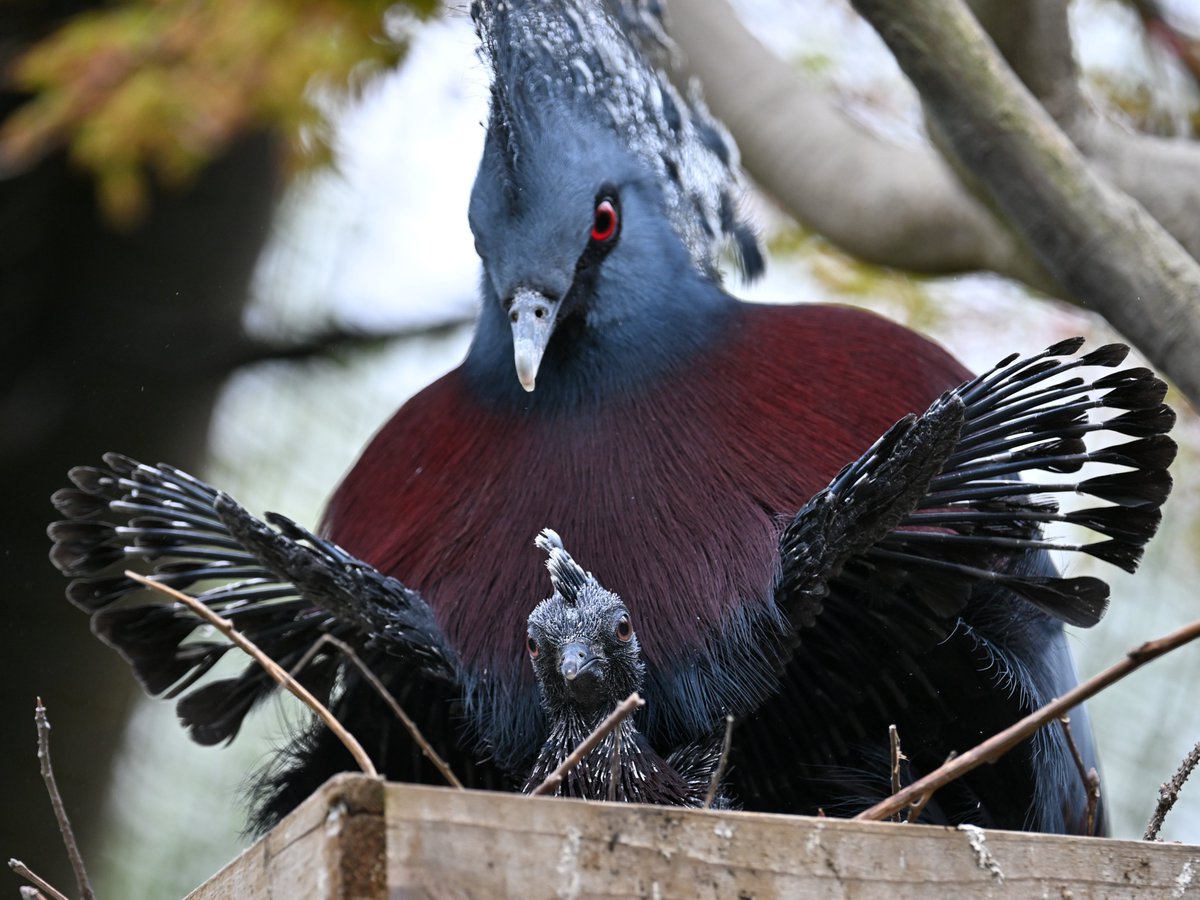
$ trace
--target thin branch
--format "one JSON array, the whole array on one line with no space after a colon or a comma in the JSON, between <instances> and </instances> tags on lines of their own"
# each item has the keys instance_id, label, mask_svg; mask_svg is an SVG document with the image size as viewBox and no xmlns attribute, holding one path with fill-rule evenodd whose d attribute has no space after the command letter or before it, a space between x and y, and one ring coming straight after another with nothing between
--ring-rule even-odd
<instances>
[{"instance_id":1,"label":"thin branch","mask_svg":"<svg viewBox=\"0 0 1200 900\"><path fill-rule=\"evenodd\" d=\"M924 810L928 802L932 797L932 792L918 796L912 803L904 822L916 824Z\"/></svg>"},{"instance_id":2,"label":"thin branch","mask_svg":"<svg viewBox=\"0 0 1200 900\"><path fill-rule=\"evenodd\" d=\"M616 798L618 782L620 777L621 763L620 741L615 741L613 747L610 762L609 780L607 794L606 798L608 802L615 802Z\"/></svg>"},{"instance_id":3,"label":"thin branch","mask_svg":"<svg viewBox=\"0 0 1200 900\"><path fill-rule=\"evenodd\" d=\"M378 773L369 757L359 743L318 699L277 663L237 630L230 621L218 615L198 600L184 593L131 570L125 570L125 576L151 589L164 594L182 603L208 622L261 665L268 675L312 709L344 745L365 774L372 777L378 777Z\"/></svg>"},{"instance_id":4,"label":"thin branch","mask_svg":"<svg viewBox=\"0 0 1200 900\"><path fill-rule=\"evenodd\" d=\"M892 723L889 727L889 736L891 763L891 792L896 795L901 789L901 780L900 763L904 757L901 751L900 740L897 727ZM899 811L892 817L894 821L900 821Z\"/></svg>"},{"instance_id":5,"label":"thin branch","mask_svg":"<svg viewBox=\"0 0 1200 900\"><path fill-rule=\"evenodd\" d=\"M916 798L910 807L905 822L908 823L917 823L927 804L932 799L933 791L930 791ZM950 763L958 755L956 751L951 751L946 758L944 765Z\"/></svg>"},{"instance_id":6,"label":"thin branch","mask_svg":"<svg viewBox=\"0 0 1200 900\"><path fill-rule=\"evenodd\" d=\"M358 670L384 701L391 711L402 723L427 759L436 767L450 785L461 790L464 786L454 773L448 764L437 752L424 736L415 721L411 719L382 682L358 655L349 644L330 634L323 634L309 649L291 671L293 675L298 674L312 659L323 645L331 645L338 649Z\"/></svg>"},{"instance_id":7,"label":"thin branch","mask_svg":"<svg viewBox=\"0 0 1200 900\"><path fill-rule=\"evenodd\" d=\"M38 696L35 708L35 720L38 738L38 754L41 772L68 857L74 873L78 889L82 900L94 900L94 892L89 881L80 851L56 782L50 758L49 735L51 727L41 697Z\"/></svg>"},{"instance_id":8,"label":"thin branch","mask_svg":"<svg viewBox=\"0 0 1200 900\"><path fill-rule=\"evenodd\" d=\"M1148 35L1156 40L1172 54L1187 71L1196 84L1200 86L1200 46L1196 40L1184 34L1170 22L1163 10L1159 0L1130 0L1142 21Z\"/></svg>"},{"instance_id":9,"label":"thin branch","mask_svg":"<svg viewBox=\"0 0 1200 900\"><path fill-rule=\"evenodd\" d=\"M243 366L272 361L302 362L311 359L326 359L347 351L359 352L388 346L400 341L415 339L435 339L452 334L475 320L474 305L466 304L467 312L453 314L437 321L374 331L351 325L331 324L317 332L289 343L263 341L245 334L231 341L227 334L224 338L225 347L216 349L214 359L206 367L224 373Z\"/></svg>"},{"instance_id":10,"label":"thin branch","mask_svg":"<svg viewBox=\"0 0 1200 900\"><path fill-rule=\"evenodd\" d=\"M859 820L882 820L985 763L993 762L1042 727L1149 662L1200 637L1200 621L1196 621L1161 638L1147 642L1128 652L1125 658L1108 669L1096 675L990 738L884 800L854 817Z\"/></svg>"},{"instance_id":11,"label":"thin branch","mask_svg":"<svg viewBox=\"0 0 1200 900\"><path fill-rule=\"evenodd\" d=\"M635 691L617 706L575 749L572 753L533 790L527 796L546 794L554 790L571 770L615 728L635 710L645 705L645 701Z\"/></svg>"},{"instance_id":12,"label":"thin branch","mask_svg":"<svg viewBox=\"0 0 1200 900\"><path fill-rule=\"evenodd\" d=\"M1157 840L1166 815L1172 809L1185 782L1200 761L1200 743L1199 741L1185 757L1174 776L1160 787L1158 803L1149 822L1143 839L1148 841Z\"/></svg>"},{"instance_id":13,"label":"thin branch","mask_svg":"<svg viewBox=\"0 0 1200 900\"><path fill-rule=\"evenodd\" d=\"M1067 714L1059 717L1059 721L1063 729L1066 740L1082 782L1087 800L1086 815L1086 836L1095 836L1096 816L1101 794L1101 785L1097 770L1093 767L1087 767L1075 741L1070 726L1070 718Z\"/></svg>"},{"instance_id":14,"label":"thin branch","mask_svg":"<svg viewBox=\"0 0 1200 900\"><path fill-rule=\"evenodd\" d=\"M14 858L9 860L9 867L17 875L24 878L36 886L44 894L54 900L68 900L68 898L18 860Z\"/></svg>"},{"instance_id":15,"label":"thin branch","mask_svg":"<svg viewBox=\"0 0 1200 900\"><path fill-rule=\"evenodd\" d=\"M734 722L734 717L728 713L725 718L726 726L718 763L711 776L709 785L702 808L707 809L711 808L721 781L724 776L728 763L728 758L731 746L732 730Z\"/></svg>"}]
</instances>

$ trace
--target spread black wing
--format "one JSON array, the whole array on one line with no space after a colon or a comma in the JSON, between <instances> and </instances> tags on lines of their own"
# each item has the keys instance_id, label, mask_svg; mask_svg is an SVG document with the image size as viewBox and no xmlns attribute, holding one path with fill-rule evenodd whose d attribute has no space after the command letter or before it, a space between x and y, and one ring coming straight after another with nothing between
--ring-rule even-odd
<instances>
[{"instance_id":1,"label":"spread black wing","mask_svg":"<svg viewBox=\"0 0 1200 900\"><path fill-rule=\"evenodd\" d=\"M903 419L807 504L781 532L777 604L790 621L779 691L741 721L734 757L734 792L755 808L853 814L890 793L887 728L897 723L907 756L906 776L919 777L1060 693L1076 682L1061 623L1089 626L1101 617L1108 601L1109 586L1098 577L1062 575L1051 562L1048 549L1092 556L1132 572L1160 521L1160 508L1171 487L1173 412L1162 403L1167 387L1145 368L1118 369L1128 349L1114 344L1077 356L1082 340L1073 338L1032 357L1008 359L939 399L924 414ZM926 822L969 821L1052 831L1080 829L1086 798L1060 730L1044 730L1009 755L939 792L924 813ZM1074 712L1075 735L1090 766L1094 761L1086 715ZM1049 541L1041 529L1054 521L1095 537ZM781 741L778 721L805 740Z\"/></svg>"},{"instance_id":2,"label":"spread black wing","mask_svg":"<svg viewBox=\"0 0 1200 900\"><path fill-rule=\"evenodd\" d=\"M182 604L166 601L122 573L127 569L144 569L151 580L187 592L226 618L284 668L293 669L325 633L363 649L380 648L407 659L427 678L453 683L458 677L456 658L436 625L431 611L417 593L277 513L259 521L228 496L187 473L167 465L146 465L112 452L104 457L106 467L78 467L69 473L74 487L61 489L51 499L66 519L49 526L54 564L72 579L67 598L91 615L93 631L123 655L149 693L178 699L177 711L194 740L205 745L233 739L248 711L275 688L275 683L255 662L248 663L238 675L200 683L233 645L210 636L203 620ZM328 700L340 665L336 651L328 649L313 656L296 676L320 697ZM132 596L144 601L133 605L121 602Z\"/></svg>"},{"instance_id":3,"label":"spread black wing","mask_svg":"<svg viewBox=\"0 0 1200 900\"><path fill-rule=\"evenodd\" d=\"M849 465L799 512L780 537L781 573L776 596L797 627L813 625L829 592L845 586L874 599L909 595L939 617L953 618L979 583L1002 585L1064 623L1087 627L1097 623L1106 609L1110 589L1102 579L1016 572L1004 561L1048 549L1089 555L1133 572L1161 519L1160 507L1173 484L1167 471L1177 447L1167 434L1176 417L1162 402L1167 386L1147 369L1129 368L1091 379L1078 376L1076 369L1119 366L1129 349L1111 344L1075 358L1083 339L1071 339L1029 358L1008 358L988 372L943 395L922 415L903 418L860 458ZM1103 537L1094 542L1050 541L1042 536L1043 524L1064 522ZM1132 440L1091 450L1085 439L1093 434ZM1080 509L1063 509L1059 500L1072 495L1103 503ZM1036 483L1021 475L1040 473Z\"/></svg>"}]
</instances>

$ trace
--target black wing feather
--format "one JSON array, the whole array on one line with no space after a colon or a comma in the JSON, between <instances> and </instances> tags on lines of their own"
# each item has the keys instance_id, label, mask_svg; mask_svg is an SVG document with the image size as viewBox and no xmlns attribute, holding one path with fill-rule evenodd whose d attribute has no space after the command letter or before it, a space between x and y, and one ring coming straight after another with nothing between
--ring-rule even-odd
<instances>
[{"instance_id":1,"label":"black wing feather","mask_svg":"<svg viewBox=\"0 0 1200 900\"><path fill-rule=\"evenodd\" d=\"M1156 529L1173 481L1167 471L1177 447L1167 435L1175 416L1162 402L1167 387L1146 368L1131 368L1088 379L1076 370L1120 365L1129 348L1115 343L1075 358L1083 339L1070 339L1028 358L1009 357L990 371L945 394L920 416L904 418L801 510L781 535L781 574L777 596L795 625L811 625L838 579L873 598L914 596L938 617L951 617L961 610L976 585L988 582L1005 586L1058 619L1081 627L1095 624L1106 610L1109 588L1100 578L1033 575L1009 563L1030 551L1052 549L1088 555L1133 572ZM1045 540L1040 529L1047 522L1068 522L1107 538L1089 543ZM1068 495L1084 495L1109 504L1064 512L1058 501ZM1104 433L1135 439L1091 450L1084 438ZM1073 477L1040 484L1022 480L1021 475L1038 470ZM1101 464L1126 470L1080 478Z\"/></svg>"},{"instance_id":2,"label":"black wing feather","mask_svg":"<svg viewBox=\"0 0 1200 900\"><path fill-rule=\"evenodd\" d=\"M415 592L283 517L269 516L276 529L250 514L229 497L182 470L167 465L147 466L121 454L105 454L106 467L79 467L69 473L75 487L60 489L51 500L67 519L50 525L51 559L72 580L66 592L70 601L91 615L93 632L123 655L149 693L176 699L181 720L198 743L211 744L233 739L247 713L277 686L255 662L247 665L238 676L197 685L224 656L231 644L197 635L204 621L182 605L147 597L145 588L123 574L125 569L141 569L154 581L189 593L226 618L285 669L293 669L323 633L362 647L371 643L420 663L423 674L454 681L458 667L426 604ZM320 653L296 676L319 697L328 698L340 662L330 653ZM119 601L140 595L142 603L130 606Z\"/></svg>"}]
</instances>

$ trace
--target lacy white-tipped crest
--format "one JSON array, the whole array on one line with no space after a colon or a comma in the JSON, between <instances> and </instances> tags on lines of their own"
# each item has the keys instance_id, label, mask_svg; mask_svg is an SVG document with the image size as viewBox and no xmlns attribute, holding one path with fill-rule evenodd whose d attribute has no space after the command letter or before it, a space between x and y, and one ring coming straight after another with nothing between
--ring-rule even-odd
<instances>
[{"instance_id":1,"label":"lacy white-tipped crest","mask_svg":"<svg viewBox=\"0 0 1200 900\"><path fill-rule=\"evenodd\" d=\"M724 244L732 244L747 279L761 274L764 263L755 233L736 213L741 174L736 146L721 123L711 116L695 87L686 98L676 90L662 69L675 50L662 27L660 5L652 0L611 0L607 7L598 0L475 0L471 10L481 42L481 55L493 71L490 130L504 148L510 165L518 158L523 140L537 140L537 134L523 135L523 103L566 102L579 115L614 132L646 165L662 185L670 220L699 269L714 278L718 276L717 258Z\"/></svg>"},{"instance_id":2,"label":"lacy white-tipped crest","mask_svg":"<svg viewBox=\"0 0 1200 900\"><path fill-rule=\"evenodd\" d=\"M542 530L535 538L535 546L549 554L553 548L565 549L565 546L557 532L552 529L547 527Z\"/></svg>"},{"instance_id":3,"label":"lacy white-tipped crest","mask_svg":"<svg viewBox=\"0 0 1200 900\"><path fill-rule=\"evenodd\" d=\"M592 580L591 576L580 567L566 550L559 535L547 527L535 539L535 544L549 555L546 564L549 571L553 587L563 598L566 603L573 606L577 604L579 593L588 582Z\"/></svg>"}]
</instances>

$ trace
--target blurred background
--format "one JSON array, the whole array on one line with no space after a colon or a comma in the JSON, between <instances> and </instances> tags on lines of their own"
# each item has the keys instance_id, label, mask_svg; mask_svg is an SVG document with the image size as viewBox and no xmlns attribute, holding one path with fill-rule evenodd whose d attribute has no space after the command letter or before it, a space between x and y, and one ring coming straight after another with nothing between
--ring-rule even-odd
<instances>
[{"instance_id":1,"label":"blurred background","mask_svg":"<svg viewBox=\"0 0 1200 900\"><path fill-rule=\"evenodd\" d=\"M244 847L242 783L301 713L283 699L266 708L228 750L193 746L176 725L171 704L142 697L123 662L89 635L86 617L63 600L64 581L46 561L49 497L71 465L94 463L107 449L187 467L230 492L255 513L273 508L309 525L368 437L407 397L460 361L469 341L478 274L465 208L482 143L487 81L465 8L329 0L99 4L16 0L0 6L0 60L9 76L0 98L0 456L4 464L3 608L0 612L0 774L8 814L0 824L0 847L65 889L72 883L38 772L32 716L35 695L49 706L57 775L102 897L180 897ZM733 292L759 302L835 302L866 306L931 336L975 369L1078 333L1095 343L1121 339L1099 316L994 273L916 274L851 257L752 186L746 195L771 251L766 279ZM1126 130L1194 142L1200 123L1200 3L1078 0L1070 5L1071 35L1087 101ZM736 0L743 26L858 127L902 148L928 148L919 99L873 31L839 0ZM1200 736L1200 648L1189 647L1130 677L1089 704L1104 764L1105 796L1115 837L1140 838L1162 783ZM1200 420L1173 390L1181 450L1163 525L1136 577L1095 566L1113 586L1112 610L1098 627L1071 635L1081 676L1103 669L1136 644L1197 618ZM1200 783L1194 783L1167 820L1164 839L1200 843Z\"/></svg>"}]
</instances>

